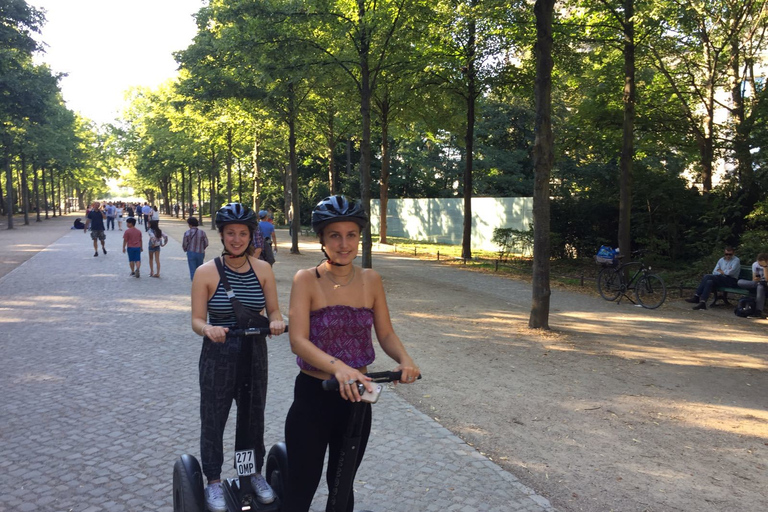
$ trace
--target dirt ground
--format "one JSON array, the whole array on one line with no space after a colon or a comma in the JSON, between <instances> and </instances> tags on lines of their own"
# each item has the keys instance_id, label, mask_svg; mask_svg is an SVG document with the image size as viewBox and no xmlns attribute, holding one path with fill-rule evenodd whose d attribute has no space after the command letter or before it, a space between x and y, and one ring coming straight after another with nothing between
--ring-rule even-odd
<instances>
[{"instance_id":1,"label":"dirt ground","mask_svg":"<svg viewBox=\"0 0 768 512\"><path fill-rule=\"evenodd\" d=\"M397 387L402 396L550 500L560 511L763 511L768 503L768 371L768 321L736 318L729 307L693 312L684 301L669 301L658 310L644 310L625 301L620 304L606 302L588 288L581 292L553 289L549 333L527 329L531 292L527 283L392 254L374 253L374 266L383 276L395 327L425 376L417 385ZM42 244L56 240L72 221L64 218L60 228L51 222L29 227L38 235L0 233L0 276L23 256L30 257ZM318 243L302 238L301 255L288 255L287 233L278 231L280 250L275 267L279 288L288 288L293 272L319 263ZM183 223L165 223L167 232L179 241ZM391 367L381 350L374 369ZM287 289L280 289L280 302L287 313ZM8 242L22 235L22 248Z\"/></svg>"}]
</instances>

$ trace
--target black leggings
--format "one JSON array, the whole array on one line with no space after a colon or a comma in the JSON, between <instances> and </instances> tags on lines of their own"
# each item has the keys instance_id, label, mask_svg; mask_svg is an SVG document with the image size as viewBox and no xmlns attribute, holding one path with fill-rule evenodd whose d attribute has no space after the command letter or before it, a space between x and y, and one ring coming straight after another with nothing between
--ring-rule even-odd
<instances>
[{"instance_id":1,"label":"black leggings","mask_svg":"<svg viewBox=\"0 0 768 512\"><path fill-rule=\"evenodd\" d=\"M361 405L364 409L362 438L355 470L363 459L371 428L371 404L354 404L342 399L338 392L323 391L321 385L322 381L301 372L295 380L294 399L286 420L285 435L288 457L289 475L282 512L304 512L308 511L321 478L326 448L329 448L329 459L326 478L329 490L332 486L332 475L336 474L340 449L353 405ZM350 487L350 495L346 512L353 512L354 494Z\"/></svg>"},{"instance_id":2,"label":"black leggings","mask_svg":"<svg viewBox=\"0 0 768 512\"><path fill-rule=\"evenodd\" d=\"M219 480L223 461L223 435L232 402L236 397L237 362L242 338L227 339L226 343L215 343L205 337L199 363L201 434L201 450L202 470L208 480ZM265 454L264 437L264 413L267 389L267 350L265 338L253 340L251 412L251 437L256 458L256 467L259 472L262 468Z\"/></svg>"}]
</instances>

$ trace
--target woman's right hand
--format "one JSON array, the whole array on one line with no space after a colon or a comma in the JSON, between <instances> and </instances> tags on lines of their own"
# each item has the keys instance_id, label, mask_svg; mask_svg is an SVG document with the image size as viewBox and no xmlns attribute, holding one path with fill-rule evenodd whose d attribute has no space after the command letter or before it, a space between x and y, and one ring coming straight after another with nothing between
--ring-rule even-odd
<instances>
[{"instance_id":1,"label":"woman's right hand","mask_svg":"<svg viewBox=\"0 0 768 512\"><path fill-rule=\"evenodd\" d=\"M212 341L218 343L222 343L226 341L226 333L228 332L229 328L218 326L206 325L202 331L204 336L209 338Z\"/></svg>"},{"instance_id":2,"label":"woman's right hand","mask_svg":"<svg viewBox=\"0 0 768 512\"><path fill-rule=\"evenodd\" d=\"M370 383L371 379L359 371L350 367L346 367L336 372L335 377L339 384L339 393L343 399L358 403L361 399L357 384L360 383L364 384L366 388L369 392L373 392L372 384Z\"/></svg>"}]
</instances>

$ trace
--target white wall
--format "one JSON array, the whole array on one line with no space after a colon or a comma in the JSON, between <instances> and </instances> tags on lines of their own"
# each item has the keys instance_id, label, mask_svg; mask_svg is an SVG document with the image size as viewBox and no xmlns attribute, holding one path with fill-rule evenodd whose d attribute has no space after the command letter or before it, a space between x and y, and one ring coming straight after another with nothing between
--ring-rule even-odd
<instances>
[{"instance_id":1,"label":"white wall","mask_svg":"<svg viewBox=\"0 0 768 512\"><path fill-rule=\"evenodd\" d=\"M427 199L389 199L387 206L387 236L402 237L411 239L457 245L461 245L463 229L463 198L431 198ZM517 197L515 198L472 198L472 234L471 243L473 249L498 250L498 246L491 242L494 229L499 227L526 230L533 224L533 197ZM372 233L379 234L379 224L380 200L371 200L371 215Z\"/></svg>"}]
</instances>

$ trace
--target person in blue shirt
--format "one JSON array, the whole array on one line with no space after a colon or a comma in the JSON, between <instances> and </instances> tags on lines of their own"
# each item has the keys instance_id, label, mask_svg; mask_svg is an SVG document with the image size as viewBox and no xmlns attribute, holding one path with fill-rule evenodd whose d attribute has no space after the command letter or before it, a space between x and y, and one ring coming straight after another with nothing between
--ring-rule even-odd
<instances>
[{"instance_id":1,"label":"person in blue shirt","mask_svg":"<svg viewBox=\"0 0 768 512\"><path fill-rule=\"evenodd\" d=\"M259 210L259 222L258 226L262 233L264 240L264 245L261 258L273 265L275 260L274 255L277 251L277 247L272 215L266 210Z\"/></svg>"},{"instance_id":2,"label":"person in blue shirt","mask_svg":"<svg viewBox=\"0 0 768 512\"><path fill-rule=\"evenodd\" d=\"M712 274L708 274L703 277L694 295L686 300L686 302L695 303L694 310L702 310L707 309L706 302L712 290L715 286L736 288L740 271L740 259L734 255L734 248L729 246L725 248L724 255L717 263Z\"/></svg>"}]
</instances>

